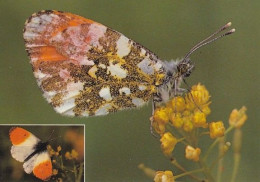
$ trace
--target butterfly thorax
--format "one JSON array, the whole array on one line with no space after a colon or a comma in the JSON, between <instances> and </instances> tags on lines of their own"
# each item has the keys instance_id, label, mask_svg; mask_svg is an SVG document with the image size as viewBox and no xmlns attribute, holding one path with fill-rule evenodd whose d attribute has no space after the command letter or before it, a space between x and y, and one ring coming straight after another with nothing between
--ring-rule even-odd
<instances>
[{"instance_id":1,"label":"butterfly thorax","mask_svg":"<svg viewBox=\"0 0 260 182\"><path fill-rule=\"evenodd\" d=\"M34 151L23 161L27 161L35 155L35 154L43 152L47 150L47 145L50 143L46 142L39 141L34 147Z\"/></svg>"}]
</instances>

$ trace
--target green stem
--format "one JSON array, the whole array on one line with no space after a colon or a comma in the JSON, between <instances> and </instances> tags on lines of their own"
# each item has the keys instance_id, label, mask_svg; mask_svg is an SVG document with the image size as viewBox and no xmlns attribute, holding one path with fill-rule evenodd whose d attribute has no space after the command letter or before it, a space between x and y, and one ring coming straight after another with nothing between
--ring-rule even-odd
<instances>
[{"instance_id":1,"label":"green stem","mask_svg":"<svg viewBox=\"0 0 260 182\"><path fill-rule=\"evenodd\" d=\"M235 179L237 175L239 165L241 156L240 154L234 154L234 167L232 173L231 181L229 182L235 182Z\"/></svg>"},{"instance_id":2,"label":"green stem","mask_svg":"<svg viewBox=\"0 0 260 182\"><path fill-rule=\"evenodd\" d=\"M199 182L202 182L200 181L202 180L197 177L193 175L188 172L187 171L187 170L178 163L177 160L173 159L171 159L171 163L176 166L179 170L185 173L187 174L185 175L187 175L191 178Z\"/></svg>"},{"instance_id":3,"label":"green stem","mask_svg":"<svg viewBox=\"0 0 260 182\"><path fill-rule=\"evenodd\" d=\"M209 170L209 169L206 164L205 164L203 160L199 160L199 162L200 166L205 170L203 172L205 176L208 181L209 182L214 182L215 181Z\"/></svg>"},{"instance_id":4,"label":"green stem","mask_svg":"<svg viewBox=\"0 0 260 182\"><path fill-rule=\"evenodd\" d=\"M60 165L62 170L64 170L63 160L61 154L60 156L60 161L61 165Z\"/></svg>"},{"instance_id":5,"label":"green stem","mask_svg":"<svg viewBox=\"0 0 260 182\"><path fill-rule=\"evenodd\" d=\"M242 139L242 131L238 128L236 128L234 134L233 142L234 158L234 165L233 169L232 174L231 182L235 182L235 179L237 175L239 165L241 157L241 152L240 154Z\"/></svg>"},{"instance_id":6,"label":"green stem","mask_svg":"<svg viewBox=\"0 0 260 182\"><path fill-rule=\"evenodd\" d=\"M212 150L219 141L219 138L215 139L215 140L210 146L206 152L205 155L202 160L205 161L206 161L208 156L211 152Z\"/></svg>"},{"instance_id":7,"label":"green stem","mask_svg":"<svg viewBox=\"0 0 260 182\"><path fill-rule=\"evenodd\" d=\"M223 154L223 155L218 157L217 159L213 161L209 168L210 171L213 169L217 162L219 162L220 165L221 163L220 164L221 158L222 160L225 154ZM220 166L219 170L222 168ZM219 173L219 171L217 172Z\"/></svg>"},{"instance_id":8,"label":"green stem","mask_svg":"<svg viewBox=\"0 0 260 182\"><path fill-rule=\"evenodd\" d=\"M199 136L208 135L209 135L209 134L208 130L207 132L201 132Z\"/></svg>"},{"instance_id":9,"label":"green stem","mask_svg":"<svg viewBox=\"0 0 260 182\"><path fill-rule=\"evenodd\" d=\"M189 175L193 173L197 173L202 171L205 169L195 169L197 170L188 171L190 172L185 172L179 175L174 176L174 180L175 179L188 175ZM201 180L199 179L197 180L201 182Z\"/></svg>"},{"instance_id":10,"label":"green stem","mask_svg":"<svg viewBox=\"0 0 260 182\"><path fill-rule=\"evenodd\" d=\"M78 176L75 182L80 182L83 174L83 163L80 163L79 172L78 171Z\"/></svg>"},{"instance_id":11,"label":"green stem","mask_svg":"<svg viewBox=\"0 0 260 182\"><path fill-rule=\"evenodd\" d=\"M77 175L77 170L74 160L73 162L73 168L75 179L76 181L78 174Z\"/></svg>"},{"instance_id":12,"label":"green stem","mask_svg":"<svg viewBox=\"0 0 260 182\"><path fill-rule=\"evenodd\" d=\"M222 174L223 162L223 158L226 152L227 151L224 151L225 142L225 138L223 137L222 137L219 143L219 155L216 161L213 162L210 168L212 171L212 169L218 161L217 174L217 182L221 182Z\"/></svg>"}]
</instances>

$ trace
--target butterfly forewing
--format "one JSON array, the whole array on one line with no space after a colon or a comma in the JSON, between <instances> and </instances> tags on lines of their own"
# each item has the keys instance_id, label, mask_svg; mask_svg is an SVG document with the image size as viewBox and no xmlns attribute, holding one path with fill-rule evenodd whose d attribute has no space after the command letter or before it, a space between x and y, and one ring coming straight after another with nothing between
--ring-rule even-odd
<instances>
[{"instance_id":1,"label":"butterfly forewing","mask_svg":"<svg viewBox=\"0 0 260 182\"><path fill-rule=\"evenodd\" d=\"M11 152L12 157L21 162L25 162L24 161L34 150L35 145L41 140L39 139L30 132L22 128L18 127L14 127L10 129L9 133L10 139L12 143Z\"/></svg>"},{"instance_id":2,"label":"butterfly forewing","mask_svg":"<svg viewBox=\"0 0 260 182\"><path fill-rule=\"evenodd\" d=\"M141 106L149 100L156 91L156 86L162 84L165 76L162 64L154 54L139 44L129 39L120 33L94 21L73 14L56 11L43 11L31 16L26 22L24 32L24 37L26 46L37 82L43 92L44 96L57 112L66 115L80 115L84 116L95 115L102 115L119 110Z\"/></svg>"}]
</instances>

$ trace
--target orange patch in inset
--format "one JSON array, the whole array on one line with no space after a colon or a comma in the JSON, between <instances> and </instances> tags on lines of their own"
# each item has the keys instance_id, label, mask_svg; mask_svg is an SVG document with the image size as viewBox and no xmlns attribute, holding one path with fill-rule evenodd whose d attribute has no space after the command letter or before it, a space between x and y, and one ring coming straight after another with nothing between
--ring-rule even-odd
<instances>
[{"instance_id":1,"label":"orange patch in inset","mask_svg":"<svg viewBox=\"0 0 260 182\"><path fill-rule=\"evenodd\" d=\"M50 160L46 160L48 161L45 161L41 163L34 167L33 172L34 175L38 178L42 180L48 180L52 175L52 164Z\"/></svg>"},{"instance_id":2,"label":"orange patch in inset","mask_svg":"<svg viewBox=\"0 0 260 182\"><path fill-rule=\"evenodd\" d=\"M38 58L39 61L62 61L67 59L67 58L59 53L58 52L55 47L49 46L44 46L46 47L41 47L39 50L39 54L36 56L40 56Z\"/></svg>"},{"instance_id":3,"label":"orange patch in inset","mask_svg":"<svg viewBox=\"0 0 260 182\"><path fill-rule=\"evenodd\" d=\"M22 128L17 127L12 129L11 128L9 135L10 135L10 139L13 145L18 145L22 143L30 136L30 132L29 132L26 130Z\"/></svg>"}]
</instances>

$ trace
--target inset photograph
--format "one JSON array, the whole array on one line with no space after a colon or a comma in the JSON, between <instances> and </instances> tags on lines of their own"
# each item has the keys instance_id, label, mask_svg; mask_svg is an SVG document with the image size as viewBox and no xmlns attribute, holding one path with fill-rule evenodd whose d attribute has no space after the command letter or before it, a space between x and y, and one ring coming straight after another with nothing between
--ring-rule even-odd
<instances>
[{"instance_id":1,"label":"inset photograph","mask_svg":"<svg viewBox=\"0 0 260 182\"><path fill-rule=\"evenodd\" d=\"M0 182L20 181L27 182L47 181L60 182L64 181L71 182L84 182L84 165L85 157L84 159L85 144L84 140L85 130L84 125L0 125Z\"/></svg>"}]
</instances>

